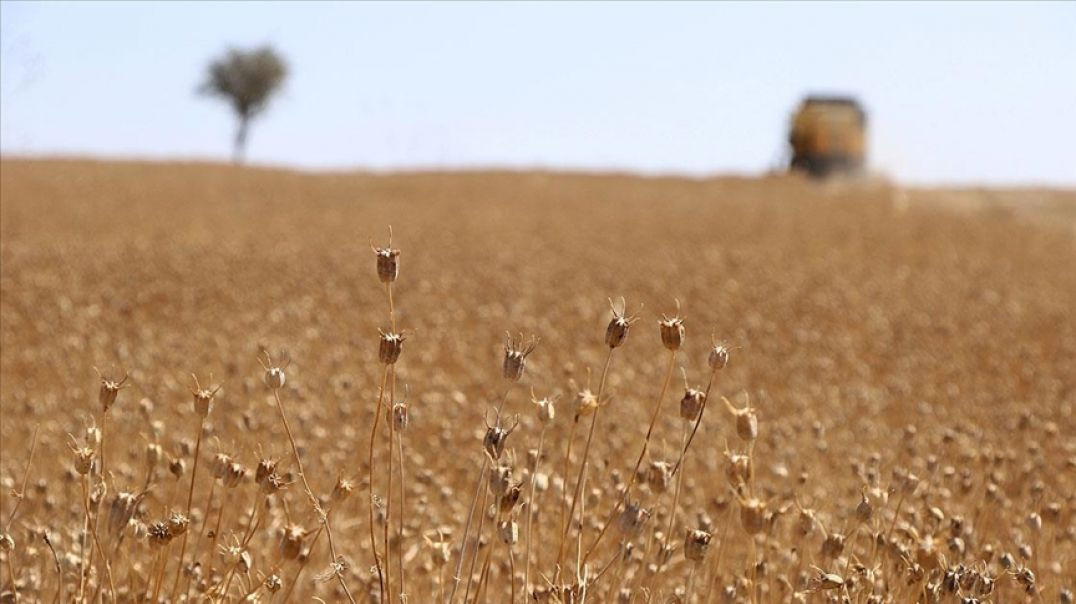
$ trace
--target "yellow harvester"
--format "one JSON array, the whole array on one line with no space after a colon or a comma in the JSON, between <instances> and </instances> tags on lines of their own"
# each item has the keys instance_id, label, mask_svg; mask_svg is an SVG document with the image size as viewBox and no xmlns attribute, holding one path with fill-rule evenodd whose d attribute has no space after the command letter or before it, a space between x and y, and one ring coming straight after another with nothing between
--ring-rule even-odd
<instances>
[{"instance_id":1,"label":"yellow harvester","mask_svg":"<svg viewBox=\"0 0 1076 604\"><path fill-rule=\"evenodd\" d=\"M813 177L821 178L834 174L858 173L864 168L865 160L866 115L857 101L849 97L821 96L808 96L802 102L792 118L789 140L792 150L791 169L804 171Z\"/></svg>"}]
</instances>

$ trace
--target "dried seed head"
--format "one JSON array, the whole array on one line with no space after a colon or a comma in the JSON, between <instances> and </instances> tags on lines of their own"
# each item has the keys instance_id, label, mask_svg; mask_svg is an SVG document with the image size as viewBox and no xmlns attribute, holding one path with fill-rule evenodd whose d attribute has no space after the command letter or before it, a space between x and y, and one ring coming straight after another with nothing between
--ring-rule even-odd
<instances>
[{"instance_id":1,"label":"dried seed head","mask_svg":"<svg viewBox=\"0 0 1076 604\"><path fill-rule=\"evenodd\" d=\"M200 384L197 376L192 374L194 381L194 387L190 389L194 399L194 408L196 412L200 417L205 418L210 414L215 396L221 388L221 384L210 388L203 388ZM213 376L210 376L211 381Z\"/></svg>"},{"instance_id":2,"label":"dried seed head","mask_svg":"<svg viewBox=\"0 0 1076 604\"><path fill-rule=\"evenodd\" d=\"M741 525L748 534L754 535L764 530L766 524L765 520L766 514L766 503L753 497L740 501L741 508L740 513Z\"/></svg>"},{"instance_id":3,"label":"dried seed head","mask_svg":"<svg viewBox=\"0 0 1076 604\"><path fill-rule=\"evenodd\" d=\"M84 476L90 473L93 467L96 455L95 449L83 446L78 446L72 438L71 448L74 458L74 465L76 470L79 474Z\"/></svg>"},{"instance_id":4,"label":"dried seed head","mask_svg":"<svg viewBox=\"0 0 1076 604\"><path fill-rule=\"evenodd\" d=\"M913 495L920 482L919 478L914 474L908 473L903 479L901 483L901 489L902 493L905 497L909 497Z\"/></svg>"},{"instance_id":5,"label":"dried seed head","mask_svg":"<svg viewBox=\"0 0 1076 604\"><path fill-rule=\"evenodd\" d=\"M622 345L626 339L630 328L638 319L637 315L628 316L626 313L626 303L622 297L618 308L610 299L610 305L612 312L612 318L607 327L605 338L605 344L611 348L616 348Z\"/></svg>"},{"instance_id":6,"label":"dried seed head","mask_svg":"<svg viewBox=\"0 0 1076 604\"><path fill-rule=\"evenodd\" d=\"M147 533L147 540L151 546L159 547L167 545L171 541L173 537L171 532L169 523L164 521L160 521L149 525Z\"/></svg>"},{"instance_id":7,"label":"dried seed head","mask_svg":"<svg viewBox=\"0 0 1076 604\"><path fill-rule=\"evenodd\" d=\"M401 354L403 344L408 337L402 333L384 332L379 329L380 338L379 347L379 359L381 363L388 365L392 365L397 362Z\"/></svg>"},{"instance_id":8,"label":"dried seed head","mask_svg":"<svg viewBox=\"0 0 1076 604\"><path fill-rule=\"evenodd\" d=\"M744 409L739 409L733 406L731 402L724 398L723 399L728 409L735 419L736 431L741 440L747 442L751 442L757 439L758 435L758 422L756 413L749 403Z\"/></svg>"},{"instance_id":9,"label":"dried seed head","mask_svg":"<svg viewBox=\"0 0 1076 604\"><path fill-rule=\"evenodd\" d=\"M270 594L274 594L282 588L282 580L277 574L267 576L263 584L265 588Z\"/></svg>"},{"instance_id":10,"label":"dried seed head","mask_svg":"<svg viewBox=\"0 0 1076 604\"><path fill-rule=\"evenodd\" d=\"M229 489L235 488L237 486L244 480L247 474L246 468L241 464L237 462L232 462L228 467L222 480L223 485Z\"/></svg>"},{"instance_id":11,"label":"dried seed head","mask_svg":"<svg viewBox=\"0 0 1076 604\"><path fill-rule=\"evenodd\" d=\"M518 502L521 496L523 483L512 484L508 486L506 491L500 496L498 509L502 515L510 513L514 508Z\"/></svg>"},{"instance_id":12,"label":"dried seed head","mask_svg":"<svg viewBox=\"0 0 1076 604\"><path fill-rule=\"evenodd\" d=\"M498 529L499 536L502 542L510 547L516 544L519 538L519 533L518 524L512 520L505 520L500 523Z\"/></svg>"},{"instance_id":13,"label":"dried seed head","mask_svg":"<svg viewBox=\"0 0 1076 604\"><path fill-rule=\"evenodd\" d=\"M814 529L817 522L813 511L805 508L800 508L798 519L798 530L802 536L806 536L813 532Z\"/></svg>"},{"instance_id":14,"label":"dried seed head","mask_svg":"<svg viewBox=\"0 0 1076 604\"><path fill-rule=\"evenodd\" d=\"M407 428L409 424L409 408L407 404L403 402L395 403L392 408L392 418L394 430L398 432L404 432Z\"/></svg>"},{"instance_id":15,"label":"dried seed head","mask_svg":"<svg viewBox=\"0 0 1076 604\"><path fill-rule=\"evenodd\" d=\"M487 422L487 430L483 440L483 446L487 454L495 460L499 459L503 453L508 436L518 427L518 417L515 421L512 427L507 429L501 426L499 418L493 426Z\"/></svg>"},{"instance_id":16,"label":"dried seed head","mask_svg":"<svg viewBox=\"0 0 1076 604\"><path fill-rule=\"evenodd\" d=\"M441 568L445 566L451 558L451 544L439 530L437 535L438 539L435 541L428 535L424 535L424 539L427 545L430 549L430 556L432 564L436 568Z\"/></svg>"},{"instance_id":17,"label":"dried seed head","mask_svg":"<svg viewBox=\"0 0 1076 604\"><path fill-rule=\"evenodd\" d=\"M222 481L227 474L229 467L233 461L231 457L227 454L220 452L215 455L210 465L211 472L214 478Z\"/></svg>"},{"instance_id":18,"label":"dried seed head","mask_svg":"<svg viewBox=\"0 0 1076 604\"><path fill-rule=\"evenodd\" d=\"M733 453L726 449L725 454L726 460L726 475L732 486L736 487L742 484L748 484L753 476L753 466L750 456Z\"/></svg>"},{"instance_id":19,"label":"dried seed head","mask_svg":"<svg viewBox=\"0 0 1076 604\"><path fill-rule=\"evenodd\" d=\"M169 464L169 470L176 480L179 480L185 472L185 462L179 458L171 458Z\"/></svg>"},{"instance_id":20,"label":"dried seed head","mask_svg":"<svg viewBox=\"0 0 1076 604\"><path fill-rule=\"evenodd\" d=\"M672 466L668 462L662 461L650 461L646 479L647 484L652 491L656 493L663 493L667 491L671 483L672 476L671 472Z\"/></svg>"},{"instance_id":21,"label":"dried seed head","mask_svg":"<svg viewBox=\"0 0 1076 604\"><path fill-rule=\"evenodd\" d=\"M856 519L861 523L866 523L870 521L873 515L873 507L864 491L861 495L861 500L857 506L855 511Z\"/></svg>"},{"instance_id":22,"label":"dried seed head","mask_svg":"<svg viewBox=\"0 0 1076 604\"><path fill-rule=\"evenodd\" d=\"M535 349L539 340L533 336L526 340L521 333L516 339L506 332L503 366L502 372L505 379L514 382L519 381L524 373L527 358Z\"/></svg>"},{"instance_id":23,"label":"dried seed head","mask_svg":"<svg viewBox=\"0 0 1076 604\"><path fill-rule=\"evenodd\" d=\"M393 282L397 279L399 270L399 260L400 250L391 247L391 243L392 231L390 226L389 231L389 241L387 246L383 248L374 246L371 241L371 247L376 256L377 262L377 271L379 279L382 283L388 284Z\"/></svg>"},{"instance_id":24,"label":"dried seed head","mask_svg":"<svg viewBox=\"0 0 1076 604\"><path fill-rule=\"evenodd\" d=\"M832 590L842 588L845 584L845 580L837 574L824 572L816 567L817 575L813 583L814 589L819 590Z\"/></svg>"},{"instance_id":25,"label":"dried seed head","mask_svg":"<svg viewBox=\"0 0 1076 604\"><path fill-rule=\"evenodd\" d=\"M651 515L649 511L643 508L637 503L629 501L620 514L617 519L617 527L624 536L629 539L639 534Z\"/></svg>"},{"instance_id":26,"label":"dried seed head","mask_svg":"<svg viewBox=\"0 0 1076 604\"><path fill-rule=\"evenodd\" d=\"M682 370L684 375L685 387L685 392L680 402L680 417L686 421L693 422L698 418L702 411L706 399L706 395L703 391L690 387L687 382L686 371Z\"/></svg>"},{"instance_id":27,"label":"dried seed head","mask_svg":"<svg viewBox=\"0 0 1076 604\"><path fill-rule=\"evenodd\" d=\"M140 498L133 493L123 492L119 492L112 501L109 507L107 526L107 533L113 540L119 536L128 525L135 512L139 502Z\"/></svg>"},{"instance_id":28,"label":"dried seed head","mask_svg":"<svg viewBox=\"0 0 1076 604\"><path fill-rule=\"evenodd\" d=\"M271 390L278 390L284 386L286 381L286 375L283 369L279 367L271 367L265 371L264 378L265 383Z\"/></svg>"},{"instance_id":29,"label":"dried seed head","mask_svg":"<svg viewBox=\"0 0 1076 604\"><path fill-rule=\"evenodd\" d=\"M686 559L695 562L701 562L705 557L712 538L712 534L706 531L700 530L689 530L686 536L684 546L684 552Z\"/></svg>"},{"instance_id":30,"label":"dried seed head","mask_svg":"<svg viewBox=\"0 0 1076 604\"><path fill-rule=\"evenodd\" d=\"M186 532L190 522L189 518L179 512L173 512L168 519L169 528L173 536L181 536Z\"/></svg>"},{"instance_id":31,"label":"dried seed head","mask_svg":"<svg viewBox=\"0 0 1076 604\"><path fill-rule=\"evenodd\" d=\"M163 451L160 445L154 442L147 443L145 455L145 460L148 473L153 473L157 466L163 456Z\"/></svg>"},{"instance_id":32,"label":"dried seed head","mask_svg":"<svg viewBox=\"0 0 1076 604\"><path fill-rule=\"evenodd\" d=\"M728 347L721 343L714 342L708 356L708 364L713 371L717 371L725 368L729 360L729 351Z\"/></svg>"},{"instance_id":33,"label":"dried seed head","mask_svg":"<svg viewBox=\"0 0 1076 604\"><path fill-rule=\"evenodd\" d=\"M91 424L86 426L84 433L84 440L87 447L97 449L100 447L102 440L102 432L91 419Z\"/></svg>"},{"instance_id":34,"label":"dried seed head","mask_svg":"<svg viewBox=\"0 0 1076 604\"><path fill-rule=\"evenodd\" d=\"M279 461L269 458L260 459L256 468L255 477L256 484L264 487L266 482L271 474L274 474Z\"/></svg>"},{"instance_id":35,"label":"dried seed head","mask_svg":"<svg viewBox=\"0 0 1076 604\"><path fill-rule=\"evenodd\" d=\"M555 403L557 397L538 399L535 396L532 388L531 397L531 401L536 407L537 416L540 422L544 425L551 424L555 417Z\"/></svg>"},{"instance_id":36,"label":"dried seed head","mask_svg":"<svg viewBox=\"0 0 1076 604\"><path fill-rule=\"evenodd\" d=\"M663 344L668 350L673 351L679 350L683 343L685 335L684 320L678 316L680 311L680 305L679 300L676 300L677 314L671 318L664 315L661 321L659 321L659 328L661 339Z\"/></svg>"},{"instance_id":37,"label":"dried seed head","mask_svg":"<svg viewBox=\"0 0 1076 604\"><path fill-rule=\"evenodd\" d=\"M278 492L284 489L291 483L286 477L282 476L275 472L271 472L260 485L263 493L270 495Z\"/></svg>"},{"instance_id":38,"label":"dried seed head","mask_svg":"<svg viewBox=\"0 0 1076 604\"><path fill-rule=\"evenodd\" d=\"M14 549L15 543L12 537L8 533L4 532L0 532L0 551L5 553L10 552Z\"/></svg>"},{"instance_id":39,"label":"dried seed head","mask_svg":"<svg viewBox=\"0 0 1076 604\"><path fill-rule=\"evenodd\" d=\"M826 536L821 546L821 552L822 556L834 559L838 558L843 551L845 543L845 537L843 534L834 532L827 535Z\"/></svg>"},{"instance_id":40,"label":"dried seed head","mask_svg":"<svg viewBox=\"0 0 1076 604\"><path fill-rule=\"evenodd\" d=\"M105 376L95 367L95 369L101 382L99 392L99 402L102 407L103 412L107 413L116 400L120 390L126 387L125 385L128 379L128 375L126 371L121 379L115 380Z\"/></svg>"},{"instance_id":41,"label":"dried seed head","mask_svg":"<svg viewBox=\"0 0 1076 604\"><path fill-rule=\"evenodd\" d=\"M333 489L330 497L333 504L341 503L349 498L354 490L354 483L350 480L343 478L339 478L336 483Z\"/></svg>"},{"instance_id":42,"label":"dried seed head","mask_svg":"<svg viewBox=\"0 0 1076 604\"><path fill-rule=\"evenodd\" d=\"M489 487L494 496L499 498L507 492L511 484L512 476L512 469L510 465L504 464L498 464L491 469L489 480Z\"/></svg>"},{"instance_id":43,"label":"dried seed head","mask_svg":"<svg viewBox=\"0 0 1076 604\"><path fill-rule=\"evenodd\" d=\"M298 525L290 524L283 530L280 545L280 553L285 560L293 560L299 557L302 551L304 539L306 535L304 530Z\"/></svg>"}]
</instances>

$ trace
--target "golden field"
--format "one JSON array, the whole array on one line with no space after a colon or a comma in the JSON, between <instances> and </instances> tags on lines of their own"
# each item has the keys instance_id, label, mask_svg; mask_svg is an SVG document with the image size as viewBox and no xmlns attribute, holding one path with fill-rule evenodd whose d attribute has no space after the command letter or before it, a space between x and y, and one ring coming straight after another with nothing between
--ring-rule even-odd
<instances>
[{"instance_id":1,"label":"golden field","mask_svg":"<svg viewBox=\"0 0 1076 604\"><path fill-rule=\"evenodd\" d=\"M237 601L580 602L1072 602L1076 560L1076 193L1060 191L906 190L883 184L816 184L789 177L689 179L545 173L319 174L213 165L4 159L0 176L0 382L2 601ZM401 255L391 290L397 329L407 335L397 362L384 364L378 330L393 331L372 245L386 246L389 224ZM505 332L540 338L518 381L504 377ZM620 346L608 347L609 299L623 298L638 317ZM683 451L685 377L690 387L709 392L696 436ZM686 336L677 351L663 345L658 321L676 315L678 300ZM195 404L193 372L203 388L220 386L204 419ZM406 404L408 425L398 434L377 410ZM110 405L94 367L112 381L130 374ZM502 450L488 445L487 425L512 427ZM535 398L556 398L553 421L541 422ZM715 342L729 347L727 366L708 362ZM289 357L283 385L261 365L281 363ZM758 433L730 411L751 406ZM370 514L381 566L370 549Z\"/></svg>"}]
</instances>

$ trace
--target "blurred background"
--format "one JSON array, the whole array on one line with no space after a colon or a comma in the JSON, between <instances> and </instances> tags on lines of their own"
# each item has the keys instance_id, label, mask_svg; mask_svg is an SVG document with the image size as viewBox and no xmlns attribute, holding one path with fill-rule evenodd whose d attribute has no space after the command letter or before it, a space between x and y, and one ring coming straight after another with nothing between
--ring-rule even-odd
<instances>
[{"instance_id":1,"label":"blurred background","mask_svg":"<svg viewBox=\"0 0 1076 604\"><path fill-rule=\"evenodd\" d=\"M788 165L790 118L806 94L846 95L856 99L867 114L866 169L911 184L988 184L1068 186L1076 184L1076 79L1071 76L1076 60L1076 3L740 3L404 3L3 3L0 7L2 101L0 150L5 156L60 155L218 160L230 158L236 120L229 108L198 93L209 63L228 49L274 48L287 66L287 78L250 129L247 157L253 163L320 169L536 168L684 174L756 174Z\"/></svg>"}]
</instances>

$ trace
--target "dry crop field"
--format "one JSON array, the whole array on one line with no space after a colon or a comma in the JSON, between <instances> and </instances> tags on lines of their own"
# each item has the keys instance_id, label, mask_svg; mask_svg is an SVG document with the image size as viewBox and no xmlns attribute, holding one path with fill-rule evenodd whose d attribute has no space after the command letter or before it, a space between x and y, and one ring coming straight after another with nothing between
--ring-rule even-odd
<instances>
[{"instance_id":1,"label":"dry crop field","mask_svg":"<svg viewBox=\"0 0 1076 604\"><path fill-rule=\"evenodd\" d=\"M783 177L699 180L540 173L312 174L225 166L6 159L2 165L0 416L2 420L0 582L3 601L648 602L1071 602L1076 574L1076 269L1076 194L1063 192L903 191L883 185L821 186Z\"/></svg>"}]
</instances>

